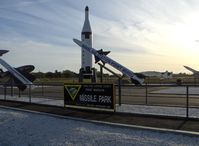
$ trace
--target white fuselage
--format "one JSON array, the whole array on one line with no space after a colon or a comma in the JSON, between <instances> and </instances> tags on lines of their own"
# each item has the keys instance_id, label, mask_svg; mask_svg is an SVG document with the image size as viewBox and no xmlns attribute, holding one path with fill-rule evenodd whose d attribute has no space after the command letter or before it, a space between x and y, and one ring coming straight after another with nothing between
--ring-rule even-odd
<instances>
[{"instance_id":1,"label":"white fuselage","mask_svg":"<svg viewBox=\"0 0 199 146\"><path fill-rule=\"evenodd\" d=\"M146 72L141 72L141 74L145 75L147 77L155 77L167 79L171 79L173 75L172 72L165 71L165 72L150 71L144 71Z\"/></svg>"},{"instance_id":2,"label":"white fuselage","mask_svg":"<svg viewBox=\"0 0 199 146\"><path fill-rule=\"evenodd\" d=\"M144 80L144 79L139 78L130 70L117 62L107 56L103 54L99 54L96 49L93 48L88 46L82 42L76 39L73 39L74 42L78 45L94 55L95 56L99 58L100 60L110 65L116 69L120 71L124 74L131 78L136 80L141 84L143 84Z\"/></svg>"},{"instance_id":3,"label":"white fuselage","mask_svg":"<svg viewBox=\"0 0 199 146\"><path fill-rule=\"evenodd\" d=\"M89 17L89 11L88 6L85 10L85 19L81 35L81 39L83 43L90 47L92 47L92 31L90 26ZM92 54L86 50L82 48L81 51L81 67L85 69L87 68L85 67L89 67L92 68Z\"/></svg>"},{"instance_id":4,"label":"white fuselage","mask_svg":"<svg viewBox=\"0 0 199 146\"><path fill-rule=\"evenodd\" d=\"M186 66L184 66L187 70L191 71L195 77L199 77L199 71L196 70L190 67Z\"/></svg>"},{"instance_id":5,"label":"white fuselage","mask_svg":"<svg viewBox=\"0 0 199 146\"><path fill-rule=\"evenodd\" d=\"M86 50L82 48L81 51L81 67L85 69L85 68L89 66L91 69L92 67L92 54ZM90 39L86 39L83 34L81 38L82 42L83 42L89 46L90 47L92 47L92 38Z\"/></svg>"}]
</instances>

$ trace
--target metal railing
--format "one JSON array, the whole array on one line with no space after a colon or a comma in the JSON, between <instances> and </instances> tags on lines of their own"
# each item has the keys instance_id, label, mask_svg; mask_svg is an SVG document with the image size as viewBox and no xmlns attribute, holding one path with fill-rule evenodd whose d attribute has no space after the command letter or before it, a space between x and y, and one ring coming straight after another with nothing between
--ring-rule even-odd
<instances>
[{"instance_id":1,"label":"metal railing","mask_svg":"<svg viewBox=\"0 0 199 146\"><path fill-rule=\"evenodd\" d=\"M199 85L183 85L179 86L175 85L152 85L136 86L127 84L129 85L120 85L120 89L116 84L116 104L121 105L125 104L128 105L138 105L149 106L172 107L183 108L185 111L185 117L187 118L192 117L190 110L194 109L198 109L198 111L194 111L199 113ZM18 88L7 85L0 84L0 100L10 100L42 104L47 104L60 106L64 106L64 89L63 85L47 84L36 84L32 86L28 85L26 89L22 92L19 91Z\"/></svg>"},{"instance_id":2,"label":"metal railing","mask_svg":"<svg viewBox=\"0 0 199 146\"><path fill-rule=\"evenodd\" d=\"M126 85L122 85L121 88L121 97L117 95L117 98L122 98L116 100L122 102L118 104L125 104L151 106L155 106L166 107L172 109L173 107L180 108L185 110L185 116L186 118L193 117L199 118L199 85L183 85L179 86L175 85L148 85L142 86ZM118 92L117 90L116 93Z\"/></svg>"},{"instance_id":3,"label":"metal railing","mask_svg":"<svg viewBox=\"0 0 199 146\"><path fill-rule=\"evenodd\" d=\"M194 103L191 103L191 106L199 107L199 85L185 85L181 86L173 85L147 85L143 86L125 85L121 85L121 97L117 97L117 98L121 98L120 100L118 99L118 101L121 101L121 104L134 104L151 105L155 105L174 106L184 106L185 104L178 101L172 101L172 99L176 99L179 98L179 100L186 99L195 99L198 101ZM116 95L119 96L119 91L116 91ZM161 100L167 98L168 100L167 101ZM120 87L116 86L116 90L117 89Z\"/></svg>"}]
</instances>

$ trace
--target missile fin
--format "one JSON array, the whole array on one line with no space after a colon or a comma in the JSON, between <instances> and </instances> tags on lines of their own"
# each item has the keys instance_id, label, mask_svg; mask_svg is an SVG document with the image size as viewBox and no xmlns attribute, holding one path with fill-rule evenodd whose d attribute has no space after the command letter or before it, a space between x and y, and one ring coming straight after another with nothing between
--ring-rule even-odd
<instances>
[{"instance_id":1,"label":"missile fin","mask_svg":"<svg viewBox=\"0 0 199 146\"><path fill-rule=\"evenodd\" d=\"M111 52L109 51L103 51L103 49L101 49L97 51L99 54L103 55L107 55Z\"/></svg>"},{"instance_id":2,"label":"missile fin","mask_svg":"<svg viewBox=\"0 0 199 146\"><path fill-rule=\"evenodd\" d=\"M103 64L104 66L105 64L106 63L99 58L100 57L95 56L95 63L98 63L100 60Z\"/></svg>"},{"instance_id":3,"label":"missile fin","mask_svg":"<svg viewBox=\"0 0 199 146\"><path fill-rule=\"evenodd\" d=\"M100 58L96 56L95 57L95 63L98 63L100 60Z\"/></svg>"},{"instance_id":4,"label":"missile fin","mask_svg":"<svg viewBox=\"0 0 199 146\"><path fill-rule=\"evenodd\" d=\"M101 49L97 51L100 55L107 55L111 52L109 51L103 51L103 49ZM99 62L100 60L105 66L105 62L100 59L99 57L95 56L95 63Z\"/></svg>"}]
</instances>

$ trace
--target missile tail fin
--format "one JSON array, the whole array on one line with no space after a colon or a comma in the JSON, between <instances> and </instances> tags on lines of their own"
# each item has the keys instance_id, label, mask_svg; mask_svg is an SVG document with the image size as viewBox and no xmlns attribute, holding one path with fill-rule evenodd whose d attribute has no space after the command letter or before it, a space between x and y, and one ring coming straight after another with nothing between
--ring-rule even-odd
<instances>
[{"instance_id":1,"label":"missile tail fin","mask_svg":"<svg viewBox=\"0 0 199 146\"><path fill-rule=\"evenodd\" d=\"M104 66L105 64L106 63L99 58L100 57L95 56L95 63L98 63L100 60L103 64Z\"/></svg>"},{"instance_id":2,"label":"missile tail fin","mask_svg":"<svg viewBox=\"0 0 199 146\"><path fill-rule=\"evenodd\" d=\"M103 49L101 49L97 51L100 55L105 55L105 56L109 54L111 52L109 51L103 51ZM99 58L100 57L95 56L95 63L98 63L100 61L104 64L106 63Z\"/></svg>"},{"instance_id":3,"label":"missile tail fin","mask_svg":"<svg viewBox=\"0 0 199 146\"><path fill-rule=\"evenodd\" d=\"M101 49L97 51L99 54L103 55L107 55L111 52L109 51L103 51L103 49Z\"/></svg>"},{"instance_id":4,"label":"missile tail fin","mask_svg":"<svg viewBox=\"0 0 199 146\"><path fill-rule=\"evenodd\" d=\"M95 57L95 63L98 63L100 60L100 58L96 56Z\"/></svg>"}]
</instances>

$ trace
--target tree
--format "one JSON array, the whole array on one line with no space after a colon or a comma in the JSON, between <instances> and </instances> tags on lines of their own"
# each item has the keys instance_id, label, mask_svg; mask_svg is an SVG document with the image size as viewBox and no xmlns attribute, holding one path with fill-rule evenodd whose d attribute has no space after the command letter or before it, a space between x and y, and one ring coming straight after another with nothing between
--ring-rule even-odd
<instances>
[{"instance_id":1,"label":"tree","mask_svg":"<svg viewBox=\"0 0 199 146\"><path fill-rule=\"evenodd\" d=\"M62 77L69 78L73 77L77 77L77 74L69 70L64 70L62 73Z\"/></svg>"},{"instance_id":2,"label":"tree","mask_svg":"<svg viewBox=\"0 0 199 146\"><path fill-rule=\"evenodd\" d=\"M54 77L54 73L50 72L47 72L45 75L46 78L53 78Z\"/></svg>"}]
</instances>

